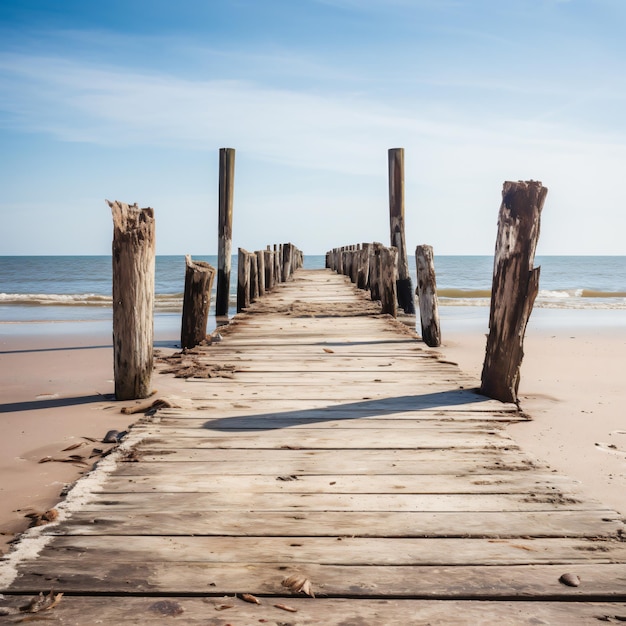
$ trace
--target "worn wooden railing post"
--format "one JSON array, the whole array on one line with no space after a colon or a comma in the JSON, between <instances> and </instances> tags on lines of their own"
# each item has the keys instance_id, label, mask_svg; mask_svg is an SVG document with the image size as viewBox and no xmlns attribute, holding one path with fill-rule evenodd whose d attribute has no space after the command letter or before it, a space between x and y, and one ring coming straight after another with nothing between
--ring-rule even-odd
<instances>
[{"instance_id":1,"label":"worn wooden railing post","mask_svg":"<svg viewBox=\"0 0 626 626\"><path fill-rule=\"evenodd\" d=\"M220 157L219 166L219 212L218 235L218 258L216 298L216 317L228 316L229 303L232 245L232 230L233 208L234 180L235 150L231 148L222 148L219 153Z\"/></svg>"},{"instance_id":2,"label":"worn wooden railing post","mask_svg":"<svg viewBox=\"0 0 626 626\"><path fill-rule=\"evenodd\" d=\"M526 328L539 287L540 268L533 268L535 252L540 230L540 217L547 191L539 181L515 182L506 181L503 187L495 252L488 339L481 380L481 393L504 402L518 402L518 390L520 378L520 368L523 357L523 341Z\"/></svg>"},{"instance_id":3,"label":"worn wooden railing post","mask_svg":"<svg viewBox=\"0 0 626 626\"><path fill-rule=\"evenodd\" d=\"M155 227L154 212L152 208L139 209L136 204L131 206L118 201L112 202L107 201L112 211L113 223L112 268L113 334L115 395L117 400L127 400L144 398L150 395L153 366L153 349L154 327L153 323L155 264Z\"/></svg>"},{"instance_id":4,"label":"worn wooden railing post","mask_svg":"<svg viewBox=\"0 0 626 626\"><path fill-rule=\"evenodd\" d=\"M439 347L441 343L441 337L436 288L436 280L433 249L430 245L419 245L416 249L417 288L422 336L423 341L430 347Z\"/></svg>"},{"instance_id":5,"label":"worn wooden railing post","mask_svg":"<svg viewBox=\"0 0 626 626\"><path fill-rule=\"evenodd\" d=\"M186 255L185 259L186 267L181 332L181 348L185 349L192 348L206 339L206 330L209 313L211 292L216 272L215 268L203 261L192 261L191 255Z\"/></svg>"},{"instance_id":6,"label":"worn wooden railing post","mask_svg":"<svg viewBox=\"0 0 626 626\"><path fill-rule=\"evenodd\" d=\"M381 313L397 317L397 266L398 252L395 247L383 247L380 248L379 261L380 265L379 272L380 279Z\"/></svg>"},{"instance_id":7,"label":"worn wooden railing post","mask_svg":"<svg viewBox=\"0 0 626 626\"><path fill-rule=\"evenodd\" d=\"M238 248L238 272L237 295L237 313L250 306L250 255L244 248Z\"/></svg>"},{"instance_id":8,"label":"worn wooden railing post","mask_svg":"<svg viewBox=\"0 0 626 626\"><path fill-rule=\"evenodd\" d=\"M389 179L390 232L391 236L391 246L398 249L398 268L397 291L398 304L406 314L415 315L414 294L410 276L405 238L405 223L404 216L405 212L404 197L404 148L395 148L388 150Z\"/></svg>"}]
</instances>

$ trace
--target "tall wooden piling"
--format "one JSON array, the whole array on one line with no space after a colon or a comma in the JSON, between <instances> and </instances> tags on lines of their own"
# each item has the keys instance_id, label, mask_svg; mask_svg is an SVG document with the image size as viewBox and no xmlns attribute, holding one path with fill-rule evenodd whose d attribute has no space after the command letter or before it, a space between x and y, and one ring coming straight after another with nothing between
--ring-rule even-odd
<instances>
[{"instance_id":1,"label":"tall wooden piling","mask_svg":"<svg viewBox=\"0 0 626 626\"><path fill-rule=\"evenodd\" d=\"M206 339L206 330L209 313L211 292L216 272L215 268L203 261L193 261L190 255L186 255L185 260L186 267L181 332L181 348L185 349L192 348Z\"/></svg>"},{"instance_id":2,"label":"tall wooden piling","mask_svg":"<svg viewBox=\"0 0 626 626\"><path fill-rule=\"evenodd\" d=\"M416 249L417 286L421 328L423 341L430 347L439 347L441 343L441 337L436 288L436 280L433 249L430 245L419 245Z\"/></svg>"},{"instance_id":3,"label":"tall wooden piling","mask_svg":"<svg viewBox=\"0 0 626 626\"><path fill-rule=\"evenodd\" d=\"M230 285L232 242L232 229L234 182L235 150L231 148L221 148L219 154L219 212L218 235L218 257L216 303L216 317L228 316Z\"/></svg>"},{"instance_id":4,"label":"tall wooden piling","mask_svg":"<svg viewBox=\"0 0 626 626\"><path fill-rule=\"evenodd\" d=\"M404 216L405 212L404 197L404 148L395 148L388 151L389 178L390 235L390 245L398 249L398 268L397 291L398 305L408 314L415 315L415 307L413 289L410 276L405 238L405 223Z\"/></svg>"},{"instance_id":5,"label":"tall wooden piling","mask_svg":"<svg viewBox=\"0 0 626 626\"><path fill-rule=\"evenodd\" d=\"M525 331L539 287L540 268L533 267L535 253L540 230L540 217L547 191L539 181L505 182L503 187L495 252L488 339L481 380L481 393L504 402L517 402Z\"/></svg>"},{"instance_id":6,"label":"tall wooden piling","mask_svg":"<svg viewBox=\"0 0 626 626\"><path fill-rule=\"evenodd\" d=\"M127 400L144 398L150 395L153 366L153 325L155 262L155 227L154 212L152 208L139 209L136 204L130 206L122 202L106 200L112 211L113 223L112 266L113 333L115 395L117 400Z\"/></svg>"}]
</instances>

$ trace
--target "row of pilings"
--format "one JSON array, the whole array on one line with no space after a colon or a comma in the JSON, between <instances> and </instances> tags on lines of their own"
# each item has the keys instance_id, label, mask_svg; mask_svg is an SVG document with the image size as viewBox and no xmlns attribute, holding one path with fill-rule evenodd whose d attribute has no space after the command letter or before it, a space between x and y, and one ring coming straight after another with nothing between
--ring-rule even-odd
<instances>
[{"instance_id":1,"label":"row of pilings","mask_svg":"<svg viewBox=\"0 0 626 626\"><path fill-rule=\"evenodd\" d=\"M489 323L485 358L482 369L480 390L484 395L506 402L517 402L525 332L539 287L540 268L533 265L540 229L540 216L548 190L538 180L504 182L498 222L495 251ZM395 246L390 248L375 243L351 245L333 249L326 254L326 267L349 277L360 288L370 290L372 300L381 300L382 312L397 316L397 309L399 277L398 259L401 255ZM440 335L433 247L423 245L416 248L417 285L423 340L430 346L440 346ZM404 240L403 225L396 230Z\"/></svg>"},{"instance_id":2,"label":"row of pilings","mask_svg":"<svg viewBox=\"0 0 626 626\"><path fill-rule=\"evenodd\" d=\"M397 317L398 312L397 299L398 251L395 246L387 247L378 242L351 245L333 249L326 253L326 267L348 277L360 289L369 290L372 300L381 302L382 313Z\"/></svg>"},{"instance_id":3,"label":"row of pilings","mask_svg":"<svg viewBox=\"0 0 626 626\"><path fill-rule=\"evenodd\" d=\"M253 302L266 293L274 289L277 284L291 280L295 271L303 266L304 256L301 250L291 243L270 245L264 250L249 252L243 248L238 248L237 313L241 312L248 308Z\"/></svg>"}]
</instances>

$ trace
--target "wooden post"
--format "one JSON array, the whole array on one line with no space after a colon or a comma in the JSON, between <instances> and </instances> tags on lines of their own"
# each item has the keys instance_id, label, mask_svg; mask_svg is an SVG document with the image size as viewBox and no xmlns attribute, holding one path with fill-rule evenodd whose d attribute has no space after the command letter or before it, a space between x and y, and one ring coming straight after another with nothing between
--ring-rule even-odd
<instances>
[{"instance_id":1,"label":"wooden post","mask_svg":"<svg viewBox=\"0 0 626 626\"><path fill-rule=\"evenodd\" d=\"M379 259L380 293L381 297L382 313L391 315L397 318L397 264L398 252L395 247L386 247L382 246L380 249Z\"/></svg>"},{"instance_id":2,"label":"wooden post","mask_svg":"<svg viewBox=\"0 0 626 626\"><path fill-rule=\"evenodd\" d=\"M216 272L215 268L203 261L192 261L191 255L185 255L186 267L181 332L181 348L185 349L192 348L206 339L206 331L210 305L211 292Z\"/></svg>"},{"instance_id":3,"label":"wooden post","mask_svg":"<svg viewBox=\"0 0 626 626\"><path fill-rule=\"evenodd\" d=\"M251 303L257 300L259 296L259 290L258 269L257 258L255 253L247 253L248 255L247 263L249 267L249 272L250 280L249 278L250 300Z\"/></svg>"},{"instance_id":4,"label":"wooden post","mask_svg":"<svg viewBox=\"0 0 626 626\"><path fill-rule=\"evenodd\" d=\"M271 291L274 287L275 275L275 271L274 252L270 248L270 246L267 246L267 250L264 251L265 275L265 287L266 291Z\"/></svg>"},{"instance_id":5,"label":"wooden post","mask_svg":"<svg viewBox=\"0 0 626 626\"><path fill-rule=\"evenodd\" d=\"M279 283L283 282L282 269L282 262L283 248L282 244L274 244L275 262L275 282Z\"/></svg>"},{"instance_id":6,"label":"wooden post","mask_svg":"<svg viewBox=\"0 0 626 626\"><path fill-rule=\"evenodd\" d=\"M439 347L441 343L441 337L436 286L436 280L433 249L430 245L419 245L416 249L417 286L422 336L423 341L430 347Z\"/></svg>"},{"instance_id":7,"label":"wooden post","mask_svg":"<svg viewBox=\"0 0 626 626\"><path fill-rule=\"evenodd\" d=\"M282 281L287 282L291 275L291 250L292 244L288 243L286 244L282 244Z\"/></svg>"},{"instance_id":8,"label":"wooden post","mask_svg":"<svg viewBox=\"0 0 626 626\"><path fill-rule=\"evenodd\" d=\"M256 257L257 271L257 278L258 292L259 296L263 296L266 290L265 277L265 272L264 251L260 250L255 252Z\"/></svg>"},{"instance_id":9,"label":"wooden post","mask_svg":"<svg viewBox=\"0 0 626 626\"><path fill-rule=\"evenodd\" d=\"M229 303L232 245L232 230L235 150L231 148L221 148L219 153L220 157L219 166L219 213L218 236L218 257L216 301L216 317L228 316Z\"/></svg>"},{"instance_id":10,"label":"wooden post","mask_svg":"<svg viewBox=\"0 0 626 626\"><path fill-rule=\"evenodd\" d=\"M388 150L389 180L390 230L391 236L391 246L398 249L398 278L397 291L398 305L408 314L415 315L414 295L410 276L405 238L405 226L404 215L405 211L404 200L404 148L396 148Z\"/></svg>"},{"instance_id":11,"label":"wooden post","mask_svg":"<svg viewBox=\"0 0 626 626\"><path fill-rule=\"evenodd\" d=\"M373 301L381 301L380 276L380 256L382 247L382 244L375 242L370 250L369 263L369 284L371 299Z\"/></svg>"},{"instance_id":12,"label":"wooden post","mask_svg":"<svg viewBox=\"0 0 626 626\"><path fill-rule=\"evenodd\" d=\"M106 201L112 210L113 224L112 263L113 337L115 395L117 400L126 400L146 398L152 393L151 380L153 368L153 349L154 327L153 323L155 264L155 227L154 212L152 208L139 209L136 204L131 206L118 201L112 202Z\"/></svg>"},{"instance_id":13,"label":"wooden post","mask_svg":"<svg viewBox=\"0 0 626 626\"><path fill-rule=\"evenodd\" d=\"M363 243L358 256L357 285L359 288L364 290L368 288L369 280L369 260L371 245L373 244Z\"/></svg>"},{"instance_id":14,"label":"wooden post","mask_svg":"<svg viewBox=\"0 0 626 626\"><path fill-rule=\"evenodd\" d=\"M250 257L247 251L242 248L238 248L238 272L237 295L237 313L250 306Z\"/></svg>"},{"instance_id":15,"label":"wooden post","mask_svg":"<svg viewBox=\"0 0 626 626\"><path fill-rule=\"evenodd\" d=\"M537 181L507 182L503 186L495 252L488 339L481 380L481 393L504 402L517 402L525 331L539 287L540 267L533 268L534 257L540 230L540 216L548 189Z\"/></svg>"}]
</instances>

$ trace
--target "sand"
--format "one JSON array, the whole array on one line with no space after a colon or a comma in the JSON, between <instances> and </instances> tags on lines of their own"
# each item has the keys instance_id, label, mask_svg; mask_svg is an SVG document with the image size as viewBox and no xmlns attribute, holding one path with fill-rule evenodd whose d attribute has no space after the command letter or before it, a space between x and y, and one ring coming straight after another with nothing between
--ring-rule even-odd
<instances>
[{"instance_id":1,"label":"sand","mask_svg":"<svg viewBox=\"0 0 626 626\"><path fill-rule=\"evenodd\" d=\"M49 510L57 503L64 488L86 471L85 465L56 462L38 463L45 457L63 458L73 454L88 456L94 448L107 448L86 438L101 440L109 429L124 430L134 419L119 412L120 406L112 400L113 384L112 348L106 323L1 326L0 331L0 421L2 433L0 448L0 552L7 552L8 544L30 521L25 514ZM534 420L510 427L511 434L528 453L581 482L584 492L626 515L626 413L621 406L624 395L622 377L626 352L626 328L622 323L623 311L601 312L590 316L587 312L555 312L535 311L527 333L520 394L522 408ZM479 380L484 353L486 312L461 308L442 310L443 354ZM171 330L158 338L157 345L173 346L177 336ZM82 444L72 451L62 451L73 444Z\"/></svg>"},{"instance_id":2,"label":"sand","mask_svg":"<svg viewBox=\"0 0 626 626\"><path fill-rule=\"evenodd\" d=\"M509 432L524 450L553 468L579 481L588 495L626 516L626 412L623 407L626 396L623 374L626 363L626 313L622 310L554 310L536 309L533 313L525 337L519 396L522 410L533 420L509 427ZM439 349L463 370L479 379L485 350L488 312L484 313L485 323L477 323L476 315L467 315L465 320L453 318L447 329L443 312L442 319L443 346Z\"/></svg>"}]
</instances>

